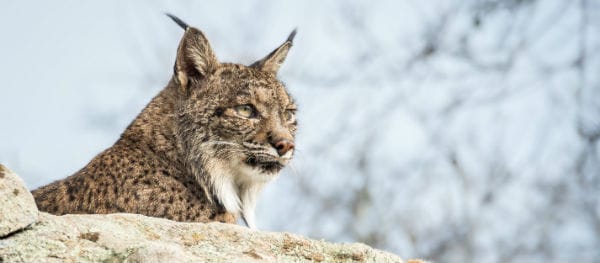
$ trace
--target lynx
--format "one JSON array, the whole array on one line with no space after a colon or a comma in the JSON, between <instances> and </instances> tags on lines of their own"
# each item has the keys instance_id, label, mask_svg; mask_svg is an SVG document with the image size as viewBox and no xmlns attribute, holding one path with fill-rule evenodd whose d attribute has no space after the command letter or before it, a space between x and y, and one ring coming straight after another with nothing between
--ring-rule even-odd
<instances>
[{"instance_id":1,"label":"lynx","mask_svg":"<svg viewBox=\"0 0 600 263\"><path fill-rule=\"evenodd\" d=\"M262 59L248 66L218 61L204 33L167 13L185 32L178 47L173 75L167 86L154 98L126 129L115 144L95 157L83 168L71 176L34 190L33 194L39 209L56 215L90 213L100 214L121 212L134 213L180 221L197 222L217 221L235 224L240 217L251 228L255 228L255 209L257 196L265 184L275 178L291 159L294 152L294 141L297 125L295 117L296 105L283 84L276 76L292 45L296 30L291 33L286 41Z\"/></svg>"}]
</instances>

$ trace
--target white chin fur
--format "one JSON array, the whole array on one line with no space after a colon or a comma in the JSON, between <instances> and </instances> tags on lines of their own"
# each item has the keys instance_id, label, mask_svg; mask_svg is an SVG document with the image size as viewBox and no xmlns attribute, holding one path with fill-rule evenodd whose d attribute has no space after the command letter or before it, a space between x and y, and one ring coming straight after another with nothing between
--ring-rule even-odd
<instances>
[{"instance_id":1,"label":"white chin fur","mask_svg":"<svg viewBox=\"0 0 600 263\"><path fill-rule=\"evenodd\" d=\"M228 161L218 160L211 163L207 168L215 194L228 212L238 216L241 214L247 225L251 228L255 228L255 216L254 212L256 205L257 198L264 184L272 180L277 176L278 172L270 173L266 173L256 168L250 166L240 161Z\"/></svg>"}]
</instances>

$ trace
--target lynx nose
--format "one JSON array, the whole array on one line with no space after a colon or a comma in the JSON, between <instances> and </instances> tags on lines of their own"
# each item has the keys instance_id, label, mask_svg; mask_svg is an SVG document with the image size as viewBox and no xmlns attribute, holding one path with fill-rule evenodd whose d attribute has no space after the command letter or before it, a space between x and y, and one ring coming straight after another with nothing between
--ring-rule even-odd
<instances>
[{"instance_id":1,"label":"lynx nose","mask_svg":"<svg viewBox=\"0 0 600 263\"><path fill-rule=\"evenodd\" d=\"M287 139L281 139L277 141L273 144L279 155L280 156L284 155L286 153L294 148L294 143L291 141Z\"/></svg>"}]
</instances>

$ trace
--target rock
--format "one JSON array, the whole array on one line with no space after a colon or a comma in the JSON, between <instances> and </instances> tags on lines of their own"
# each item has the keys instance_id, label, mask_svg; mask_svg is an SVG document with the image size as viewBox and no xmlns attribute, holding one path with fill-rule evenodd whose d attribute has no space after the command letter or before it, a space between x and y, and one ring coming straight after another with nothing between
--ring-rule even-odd
<instances>
[{"instance_id":1,"label":"rock","mask_svg":"<svg viewBox=\"0 0 600 263\"><path fill-rule=\"evenodd\" d=\"M40 220L30 229L17 233L5 239L0 239L0 262L51 262L233 262L403 262L399 257L361 244L336 244L304 238L300 236L286 233L273 233L251 230L245 227L235 225L218 223L184 223L132 214L86 215L72 215L56 216L40 212Z\"/></svg>"},{"instance_id":2,"label":"rock","mask_svg":"<svg viewBox=\"0 0 600 263\"><path fill-rule=\"evenodd\" d=\"M3 237L22 229L37 221L38 216L38 211L32 194L28 191L20 177L19 177L7 168L0 164L0 237Z\"/></svg>"},{"instance_id":3,"label":"rock","mask_svg":"<svg viewBox=\"0 0 600 263\"><path fill-rule=\"evenodd\" d=\"M274 233L252 230L242 226L218 223L191 223L179 222L133 214L83 215L69 215L57 216L40 212L39 217L32 197L23 186L21 180L5 168L1 167L4 176L1 180L0 201L2 233L13 233L7 236L0 237L0 262L403 262L398 256L371 248L363 244L338 244L315 240L288 233ZM38 222L21 231L13 232L36 222L36 217ZM13 189L17 189L19 194L12 194Z\"/></svg>"}]
</instances>

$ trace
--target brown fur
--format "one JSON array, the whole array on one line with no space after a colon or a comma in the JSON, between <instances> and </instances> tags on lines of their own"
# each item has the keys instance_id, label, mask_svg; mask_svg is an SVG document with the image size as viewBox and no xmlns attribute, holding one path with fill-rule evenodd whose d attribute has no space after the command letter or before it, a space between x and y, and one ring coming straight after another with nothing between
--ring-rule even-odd
<instances>
[{"instance_id":1,"label":"brown fur","mask_svg":"<svg viewBox=\"0 0 600 263\"><path fill-rule=\"evenodd\" d=\"M292 37L266 57L250 66L218 62L207 40L201 31L186 25L186 30L179 47L173 77L169 83L146 107L129 126L114 145L98 155L88 164L74 175L34 190L33 194L40 210L59 215L70 213L111 213L120 212L135 213L181 221L207 222L212 221L235 222L239 216L252 217L253 211L244 212L253 208L253 199L262 185L275 176L291 157L296 126L294 102L275 75L292 44ZM225 190L231 184L240 203L240 210L228 208ZM256 110L255 116L246 114L249 108L239 105L248 105ZM234 202L230 202L229 207L235 207Z\"/></svg>"}]
</instances>

